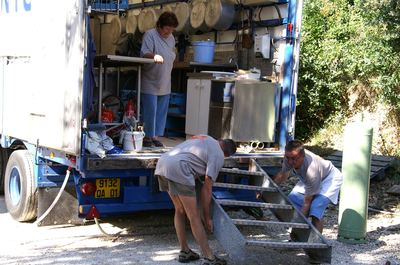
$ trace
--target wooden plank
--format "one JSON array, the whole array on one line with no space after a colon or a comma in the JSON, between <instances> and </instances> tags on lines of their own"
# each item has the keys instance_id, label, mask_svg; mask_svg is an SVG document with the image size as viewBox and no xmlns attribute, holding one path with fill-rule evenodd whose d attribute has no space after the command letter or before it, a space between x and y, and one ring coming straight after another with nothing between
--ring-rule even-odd
<instances>
[{"instance_id":1,"label":"wooden plank","mask_svg":"<svg viewBox=\"0 0 400 265\"><path fill-rule=\"evenodd\" d=\"M383 161L379 161L375 160L372 159L371 161L371 165L373 166L377 166L386 167L388 166L388 162ZM325 157L324 159L329 160L333 162L335 161L336 162L340 162L341 164L342 160L342 157L338 157L328 156L329 157Z\"/></svg>"},{"instance_id":2,"label":"wooden plank","mask_svg":"<svg viewBox=\"0 0 400 265\"><path fill-rule=\"evenodd\" d=\"M399 195L400 195L400 185L395 185L391 187L387 192L388 194Z\"/></svg>"},{"instance_id":3,"label":"wooden plank","mask_svg":"<svg viewBox=\"0 0 400 265\"><path fill-rule=\"evenodd\" d=\"M392 162L394 159L394 157L388 156L378 155L374 155L373 153L372 158L372 160L386 162ZM335 151L335 152L329 155L329 156L336 157L341 157L343 156L343 152L341 151Z\"/></svg>"},{"instance_id":4,"label":"wooden plank","mask_svg":"<svg viewBox=\"0 0 400 265\"><path fill-rule=\"evenodd\" d=\"M384 167L374 166L371 165L371 172L376 172L381 170L385 168ZM341 162L333 161L331 161L334 166L340 170L341 170L342 164Z\"/></svg>"},{"instance_id":5,"label":"wooden plank","mask_svg":"<svg viewBox=\"0 0 400 265\"><path fill-rule=\"evenodd\" d=\"M383 176L386 170L394 160L394 157L385 156L377 155L372 155L371 158L371 164L370 177L371 179L378 176ZM336 151L328 156L323 158L332 162L334 166L341 170L342 164L343 152L341 151Z\"/></svg>"}]
</instances>

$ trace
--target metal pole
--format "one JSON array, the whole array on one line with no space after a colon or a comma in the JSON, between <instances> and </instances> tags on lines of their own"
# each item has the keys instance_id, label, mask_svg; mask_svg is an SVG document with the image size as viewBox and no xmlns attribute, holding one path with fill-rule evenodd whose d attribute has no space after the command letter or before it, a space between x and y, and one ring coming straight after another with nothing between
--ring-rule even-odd
<instances>
[{"instance_id":1,"label":"metal pole","mask_svg":"<svg viewBox=\"0 0 400 265\"><path fill-rule=\"evenodd\" d=\"M103 64L104 63L100 62L99 75L99 94L98 103L99 101L98 108L98 122L101 123L101 119L102 103L102 99L103 81Z\"/></svg>"},{"instance_id":2,"label":"metal pole","mask_svg":"<svg viewBox=\"0 0 400 265\"><path fill-rule=\"evenodd\" d=\"M141 64L138 65L138 69L137 86L138 86L137 89L137 119L140 123L141 120L140 115L140 99L141 83Z\"/></svg>"}]
</instances>

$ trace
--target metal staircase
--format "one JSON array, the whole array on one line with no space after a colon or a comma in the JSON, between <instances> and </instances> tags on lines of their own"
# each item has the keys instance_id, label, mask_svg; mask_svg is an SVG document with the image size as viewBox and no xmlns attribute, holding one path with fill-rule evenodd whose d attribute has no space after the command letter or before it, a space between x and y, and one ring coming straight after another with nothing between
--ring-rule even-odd
<instances>
[{"instance_id":1,"label":"metal staircase","mask_svg":"<svg viewBox=\"0 0 400 265\"><path fill-rule=\"evenodd\" d=\"M250 171L244 170L223 168L220 172L220 176L214 186L213 193L213 205L214 235L227 252L233 259L244 262L249 252L249 248L254 247L261 247L275 249L303 249L310 259L311 263L331 263L331 247L327 241L304 215L300 211L296 209L281 190L255 160L251 160ZM264 209L271 211L276 220L258 220L249 215L245 218L232 216L233 213L242 207L254 207ZM253 237L245 233L249 227L262 231L262 234L268 234L268 238ZM256 198L256 192L260 193L259 201ZM280 229L279 232L274 233L273 229Z\"/></svg>"}]
</instances>

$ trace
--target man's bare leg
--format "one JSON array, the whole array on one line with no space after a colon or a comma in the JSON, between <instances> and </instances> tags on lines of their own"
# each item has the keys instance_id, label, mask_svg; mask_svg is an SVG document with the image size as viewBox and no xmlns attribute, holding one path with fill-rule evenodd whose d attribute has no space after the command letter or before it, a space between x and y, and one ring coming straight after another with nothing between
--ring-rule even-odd
<instances>
[{"instance_id":1,"label":"man's bare leg","mask_svg":"<svg viewBox=\"0 0 400 265\"><path fill-rule=\"evenodd\" d=\"M214 259L214 255L210 248L208 243L208 239L201 220L200 213L197 207L196 197L185 196L179 195L179 198L185 210L187 216L190 222L191 229L194 236L201 249L203 256L209 259Z\"/></svg>"},{"instance_id":2,"label":"man's bare leg","mask_svg":"<svg viewBox=\"0 0 400 265\"><path fill-rule=\"evenodd\" d=\"M185 251L186 253L189 249L189 248L186 237L185 227L186 221L186 217L185 210L179 198L179 196L172 194L169 193L175 208L174 220L174 224L177 236L180 246L181 250Z\"/></svg>"}]
</instances>

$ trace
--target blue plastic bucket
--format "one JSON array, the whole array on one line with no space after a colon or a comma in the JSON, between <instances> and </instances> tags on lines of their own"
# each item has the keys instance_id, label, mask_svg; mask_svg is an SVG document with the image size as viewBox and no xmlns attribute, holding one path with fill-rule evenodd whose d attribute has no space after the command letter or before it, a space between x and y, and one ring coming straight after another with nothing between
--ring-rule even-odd
<instances>
[{"instance_id":1,"label":"blue plastic bucket","mask_svg":"<svg viewBox=\"0 0 400 265\"><path fill-rule=\"evenodd\" d=\"M196 41L191 43L194 51L194 62L205 63L211 63L213 62L214 54L215 43L212 41Z\"/></svg>"}]
</instances>

